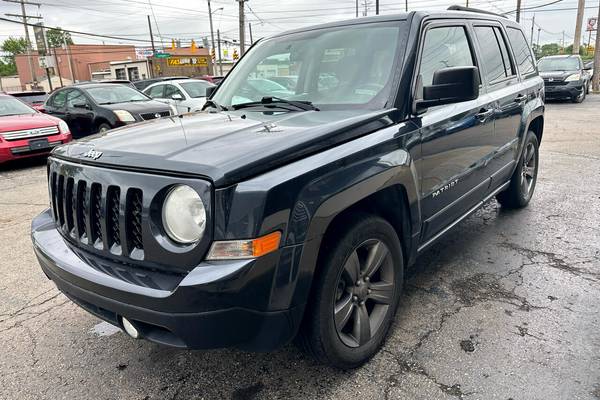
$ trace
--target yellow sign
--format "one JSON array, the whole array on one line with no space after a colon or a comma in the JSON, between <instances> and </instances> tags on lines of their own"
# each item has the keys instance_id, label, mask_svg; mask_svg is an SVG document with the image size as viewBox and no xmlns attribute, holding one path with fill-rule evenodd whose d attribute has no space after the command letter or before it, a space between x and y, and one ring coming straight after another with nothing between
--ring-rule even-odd
<instances>
[{"instance_id":1,"label":"yellow sign","mask_svg":"<svg viewBox=\"0 0 600 400\"><path fill-rule=\"evenodd\" d=\"M167 59L168 66L179 66L183 67L185 66L189 66L208 67L208 61L207 57L172 57Z\"/></svg>"}]
</instances>

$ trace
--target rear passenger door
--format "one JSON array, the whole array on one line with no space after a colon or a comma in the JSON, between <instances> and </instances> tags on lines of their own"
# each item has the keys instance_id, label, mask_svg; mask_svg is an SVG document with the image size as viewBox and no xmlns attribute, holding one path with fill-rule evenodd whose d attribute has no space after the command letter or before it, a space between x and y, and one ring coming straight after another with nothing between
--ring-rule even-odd
<instances>
[{"instance_id":1,"label":"rear passenger door","mask_svg":"<svg viewBox=\"0 0 600 400\"><path fill-rule=\"evenodd\" d=\"M493 150L493 125L494 104L485 95L485 87L481 85L479 99L429 108L424 114L419 115L415 123L421 126L421 146L422 158L417 162L421 180L421 203L424 220L422 242L428 241L449 225L465 214L482 199L489 186L490 172L487 168L486 161ZM422 34L417 71L423 86L431 85L434 72L443 68L463 66L478 66L471 30L467 23L454 21L429 23ZM420 92L413 95L419 97Z\"/></svg>"},{"instance_id":2,"label":"rear passenger door","mask_svg":"<svg viewBox=\"0 0 600 400\"><path fill-rule=\"evenodd\" d=\"M506 181L511 174L514 166L514 156L518 146L518 134L523 112L527 97L526 92L519 82L518 74L508 47L505 33L501 25L495 22L474 23L473 30L478 43L478 53L484 82L487 87L487 93L493 103L494 115L494 134L492 138L493 153L488 161L490 174L493 177L489 192Z\"/></svg>"}]
</instances>

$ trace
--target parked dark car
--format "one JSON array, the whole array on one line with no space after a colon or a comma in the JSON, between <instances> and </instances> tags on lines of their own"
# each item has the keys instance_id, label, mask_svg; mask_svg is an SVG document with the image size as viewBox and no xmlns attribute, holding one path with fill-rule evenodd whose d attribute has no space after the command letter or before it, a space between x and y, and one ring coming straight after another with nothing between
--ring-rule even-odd
<instances>
[{"instance_id":1,"label":"parked dark car","mask_svg":"<svg viewBox=\"0 0 600 400\"><path fill-rule=\"evenodd\" d=\"M49 97L42 110L46 113L62 119L68 124L74 138L80 138L95 133L104 131L131 123L174 115L175 111L169 105L153 100L137 90L121 84L109 83L87 83L63 88L56 91Z\"/></svg>"},{"instance_id":2,"label":"parked dark car","mask_svg":"<svg viewBox=\"0 0 600 400\"><path fill-rule=\"evenodd\" d=\"M320 361L343 369L359 366L375 354L384 341L400 302L405 272L425 250L494 196L504 208L526 207L534 193L538 169L538 150L544 127L543 83L520 25L503 17L465 10L436 13L421 12L356 19L290 31L258 42L244 55L206 103L205 111L133 126L57 148L48 162L51 207L32 221L32 242L43 271L63 293L84 309L126 331L130 336L182 348L208 348L230 346L260 351L276 349L297 337L299 344ZM246 90L269 63L298 75L298 88L277 98L267 91L257 100L243 100ZM323 73L328 77L325 90L318 84Z\"/></svg>"},{"instance_id":3,"label":"parked dark car","mask_svg":"<svg viewBox=\"0 0 600 400\"><path fill-rule=\"evenodd\" d=\"M569 99L575 103L579 103L583 101L588 93L591 85L591 67L585 67L582 60L579 55L555 55L541 58L538 62L538 68L540 75L544 80L546 98L551 99Z\"/></svg>"},{"instance_id":4,"label":"parked dark car","mask_svg":"<svg viewBox=\"0 0 600 400\"><path fill-rule=\"evenodd\" d=\"M146 88L152 84L159 82L172 80L187 79L189 78L185 76L175 76L173 77L160 77L148 79L141 80L133 82L133 84L138 90L142 91Z\"/></svg>"},{"instance_id":5,"label":"parked dark car","mask_svg":"<svg viewBox=\"0 0 600 400\"><path fill-rule=\"evenodd\" d=\"M101 80L97 80L81 81L73 84L72 86L76 86L85 85L92 83L111 83L120 84L133 88L133 89L137 89L133 83L131 81L123 79L105 79Z\"/></svg>"},{"instance_id":6,"label":"parked dark car","mask_svg":"<svg viewBox=\"0 0 600 400\"><path fill-rule=\"evenodd\" d=\"M40 111L44 103L48 99L48 94L44 91L21 91L19 92L8 92L11 96L15 97L24 102L36 110Z\"/></svg>"}]
</instances>

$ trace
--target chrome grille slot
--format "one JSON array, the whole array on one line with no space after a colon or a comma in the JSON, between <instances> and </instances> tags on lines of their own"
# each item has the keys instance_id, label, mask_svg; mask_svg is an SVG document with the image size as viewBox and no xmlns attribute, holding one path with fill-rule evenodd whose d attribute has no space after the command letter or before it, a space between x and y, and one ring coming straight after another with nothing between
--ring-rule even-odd
<instances>
[{"instance_id":1,"label":"chrome grille slot","mask_svg":"<svg viewBox=\"0 0 600 400\"><path fill-rule=\"evenodd\" d=\"M64 224L65 220L64 219L64 210L63 206L64 190L64 176L59 174L58 180L56 191L56 196L57 202L56 200L58 214L58 218L57 223L61 228Z\"/></svg>"},{"instance_id":2,"label":"chrome grille slot","mask_svg":"<svg viewBox=\"0 0 600 400\"><path fill-rule=\"evenodd\" d=\"M79 181L77 186L76 205L76 214L77 236L81 241L87 242L86 224L87 218L86 216L87 212L87 207L86 188L87 186L85 181Z\"/></svg>"},{"instance_id":3,"label":"chrome grille slot","mask_svg":"<svg viewBox=\"0 0 600 400\"><path fill-rule=\"evenodd\" d=\"M74 218L73 218L75 210L74 205L75 207L75 203L73 200L74 195L73 191L74 179L69 177L66 181L65 196L65 210L66 228L68 233L73 236L74 234Z\"/></svg>"},{"instance_id":4,"label":"chrome grille slot","mask_svg":"<svg viewBox=\"0 0 600 400\"><path fill-rule=\"evenodd\" d=\"M142 191L139 189L129 189L126 201L126 222L128 246L131 254L136 250L143 250L142 225Z\"/></svg>"},{"instance_id":5,"label":"chrome grille slot","mask_svg":"<svg viewBox=\"0 0 600 400\"><path fill-rule=\"evenodd\" d=\"M120 189L115 186L109 186L107 193L107 199L106 224L108 248L115 252L121 251L117 248L121 246L121 237L119 220L120 212Z\"/></svg>"},{"instance_id":6,"label":"chrome grille slot","mask_svg":"<svg viewBox=\"0 0 600 400\"><path fill-rule=\"evenodd\" d=\"M102 247L102 236L101 221L102 215L101 204L102 200L101 185L97 183L93 183L91 186L90 205L90 233L91 231L90 244L91 244L97 247Z\"/></svg>"},{"instance_id":7,"label":"chrome grille slot","mask_svg":"<svg viewBox=\"0 0 600 400\"><path fill-rule=\"evenodd\" d=\"M57 190L57 176L56 172L52 172L50 176L50 183L49 181L51 192L52 206L53 216L56 221L58 218L57 200L56 196Z\"/></svg>"}]
</instances>

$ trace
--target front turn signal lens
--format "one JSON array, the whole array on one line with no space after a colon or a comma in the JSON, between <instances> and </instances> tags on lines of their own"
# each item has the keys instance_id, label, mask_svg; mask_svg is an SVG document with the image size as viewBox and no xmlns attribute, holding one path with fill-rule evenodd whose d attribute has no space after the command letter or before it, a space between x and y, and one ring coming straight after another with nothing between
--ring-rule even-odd
<instances>
[{"instance_id":1,"label":"front turn signal lens","mask_svg":"<svg viewBox=\"0 0 600 400\"><path fill-rule=\"evenodd\" d=\"M217 241L213 243L206 260L246 259L257 258L277 250L279 248L281 237L281 232L277 231L258 238L249 240Z\"/></svg>"}]
</instances>

